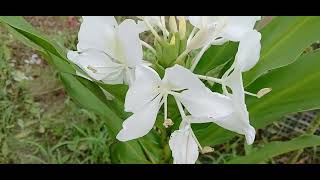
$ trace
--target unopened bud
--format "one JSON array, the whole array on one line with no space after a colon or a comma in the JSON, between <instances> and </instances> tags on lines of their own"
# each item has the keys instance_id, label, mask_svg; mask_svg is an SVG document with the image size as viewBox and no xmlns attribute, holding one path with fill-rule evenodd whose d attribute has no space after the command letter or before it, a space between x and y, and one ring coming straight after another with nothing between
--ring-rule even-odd
<instances>
[{"instance_id":1,"label":"unopened bud","mask_svg":"<svg viewBox=\"0 0 320 180\"><path fill-rule=\"evenodd\" d=\"M170 42L170 45L175 45L175 40L176 42L175 35L173 35Z\"/></svg>"},{"instance_id":2,"label":"unopened bud","mask_svg":"<svg viewBox=\"0 0 320 180\"><path fill-rule=\"evenodd\" d=\"M272 88L265 88L261 89L257 94L257 97L260 98L264 96L272 91Z\"/></svg>"},{"instance_id":3,"label":"unopened bud","mask_svg":"<svg viewBox=\"0 0 320 180\"><path fill-rule=\"evenodd\" d=\"M186 35L186 20L184 16L181 16L179 19L179 29L180 39L184 39Z\"/></svg>"},{"instance_id":4,"label":"unopened bud","mask_svg":"<svg viewBox=\"0 0 320 180\"><path fill-rule=\"evenodd\" d=\"M176 20L175 16L170 16L169 19L169 25L170 31L174 33L178 32Z\"/></svg>"}]
</instances>

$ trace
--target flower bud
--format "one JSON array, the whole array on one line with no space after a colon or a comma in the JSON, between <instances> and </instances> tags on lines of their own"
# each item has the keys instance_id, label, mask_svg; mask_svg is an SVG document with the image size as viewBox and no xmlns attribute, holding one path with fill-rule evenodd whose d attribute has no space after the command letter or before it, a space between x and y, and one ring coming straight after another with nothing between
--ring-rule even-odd
<instances>
[{"instance_id":1,"label":"flower bud","mask_svg":"<svg viewBox=\"0 0 320 180\"><path fill-rule=\"evenodd\" d=\"M169 28L172 33L174 33L178 32L178 30L175 16L170 16L169 19Z\"/></svg>"}]
</instances>

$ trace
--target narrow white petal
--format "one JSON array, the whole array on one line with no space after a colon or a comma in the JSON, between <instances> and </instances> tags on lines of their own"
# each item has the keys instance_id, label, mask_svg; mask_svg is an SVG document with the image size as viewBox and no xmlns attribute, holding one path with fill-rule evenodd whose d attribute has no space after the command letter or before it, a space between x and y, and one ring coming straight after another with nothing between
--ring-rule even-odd
<instances>
[{"instance_id":1,"label":"narrow white petal","mask_svg":"<svg viewBox=\"0 0 320 180\"><path fill-rule=\"evenodd\" d=\"M198 146L193 136L192 135L192 130L190 126L189 125L184 128L180 130L177 130L172 133L169 141L169 145L172 152L172 155L174 159L174 164L194 164L198 158L199 154Z\"/></svg>"},{"instance_id":2,"label":"narrow white petal","mask_svg":"<svg viewBox=\"0 0 320 180\"><path fill-rule=\"evenodd\" d=\"M109 81L118 81L118 79L120 79L123 70L122 66L112 61L109 56L108 56L102 52L93 50L92 50L81 53L77 56L72 52L68 52L68 56L72 62L79 66L82 70L86 72L90 78L97 80L105 80L107 79L110 80L105 82L108 83ZM109 83L112 84L114 83Z\"/></svg>"},{"instance_id":3,"label":"narrow white petal","mask_svg":"<svg viewBox=\"0 0 320 180\"><path fill-rule=\"evenodd\" d=\"M152 68L143 66L140 66L135 69L135 79L136 79L132 85L130 87L126 95L125 104L125 111L130 112L135 112L139 111L148 103L158 95L157 88L161 82L161 80L158 74Z\"/></svg>"},{"instance_id":4,"label":"narrow white petal","mask_svg":"<svg viewBox=\"0 0 320 180\"><path fill-rule=\"evenodd\" d=\"M194 74L189 70L179 65L175 65L175 66L166 69L164 79L163 77L163 81L169 83L175 90L190 89L199 90L197 89L202 89L202 90L206 88L202 81Z\"/></svg>"},{"instance_id":5,"label":"narrow white petal","mask_svg":"<svg viewBox=\"0 0 320 180\"><path fill-rule=\"evenodd\" d=\"M245 33L245 34L240 42L238 50L236 57L236 60L241 69L242 72L248 71L256 65L260 57L261 44L260 42L261 38L261 34L255 30Z\"/></svg>"},{"instance_id":6,"label":"narrow white petal","mask_svg":"<svg viewBox=\"0 0 320 180\"><path fill-rule=\"evenodd\" d=\"M222 95L218 93L212 92L208 89L205 91L201 91L187 90L175 95L178 99L185 107L192 116L196 117L215 118L224 117L229 115L233 112L233 108L231 99L229 97Z\"/></svg>"},{"instance_id":7,"label":"narrow white petal","mask_svg":"<svg viewBox=\"0 0 320 180\"><path fill-rule=\"evenodd\" d=\"M143 52L141 43L140 42L139 35L140 31L136 23L131 19L126 19L126 20L122 22L119 26L119 40L121 41L121 45L124 58L125 58L125 62L124 63L128 65L130 67L134 67L137 65L141 64L143 56Z\"/></svg>"},{"instance_id":8,"label":"narrow white petal","mask_svg":"<svg viewBox=\"0 0 320 180\"><path fill-rule=\"evenodd\" d=\"M214 120L214 123L228 130L235 132L239 134L245 135L247 143L249 145L253 143L255 138L255 130L251 125L250 126L248 113L244 107L241 111L239 108L239 111L235 112L229 116L224 118Z\"/></svg>"},{"instance_id":9,"label":"narrow white petal","mask_svg":"<svg viewBox=\"0 0 320 180\"><path fill-rule=\"evenodd\" d=\"M232 92L232 94L228 94L228 95L232 100L232 101L234 112L230 115L224 118L218 118L213 121L222 127L234 132L245 135L247 140L247 144L252 144L254 140L255 136L255 129L250 125L249 118L249 113L246 106L245 101L245 93L243 85L242 76L242 74L239 67L236 66L234 70L226 80L226 82L227 86L231 88Z\"/></svg>"},{"instance_id":10,"label":"narrow white petal","mask_svg":"<svg viewBox=\"0 0 320 180\"><path fill-rule=\"evenodd\" d=\"M227 16L226 19L226 26L223 31L222 34L223 37L228 39L231 41L240 41L247 31L252 31L257 21L260 20L260 16Z\"/></svg>"},{"instance_id":11,"label":"narrow white petal","mask_svg":"<svg viewBox=\"0 0 320 180\"><path fill-rule=\"evenodd\" d=\"M125 120L123 124L123 128L118 134L116 138L120 141L127 141L142 137L148 133L153 127L155 123L157 115L158 112L161 106L160 102L161 100L161 96L159 96L147 104L139 111L135 113L127 119Z\"/></svg>"}]
</instances>

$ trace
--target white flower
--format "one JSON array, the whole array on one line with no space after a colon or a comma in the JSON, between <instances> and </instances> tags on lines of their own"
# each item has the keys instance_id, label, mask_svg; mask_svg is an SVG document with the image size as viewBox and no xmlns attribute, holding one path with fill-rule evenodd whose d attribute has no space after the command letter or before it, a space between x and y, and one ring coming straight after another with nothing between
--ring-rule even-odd
<instances>
[{"instance_id":1,"label":"white flower","mask_svg":"<svg viewBox=\"0 0 320 180\"><path fill-rule=\"evenodd\" d=\"M77 65L91 78L98 81L101 81L107 84L120 84L124 83L129 84L134 80L134 71L135 67L141 65L143 56L142 48L139 37L140 30L138 28L136 23L132 20L127 19L119 25L117 23L113 16L84 16L83 19L78 36L79 42L77 46L77 52L72 51L68 52L68 58Z\"/></svg>"},{"instance_id":2,"label":"white flower","mask_svg":"<svg viewBox=\"0 0 320 180\"><path fill-rule=\"evenodd\" d=\"M199 31L196 35L194 39L189 46L194 46L191 48L196 49L209 43L214 44L218 44L216 45L222 44L227 41L232 41L239 42L248 31L252 31L256 22L262 18L259 16L189 16L189 20L192 25L199 29Z\"/></svg>"},{"instance_id":3,"label":"white flower","mask_svg":"<svg viewBox=\"0 0 320 180\"><path fill-rule=\"evenodd\" d=\"M174 131L171 135L169 142L169 145L172 152L173 159L174 159L173 163L176 164L194 164L198 158L199 154L199 150L197 141L194 136L192 130L190 126L190 124L181 122L183 123L181 125L179 130Z\"/></svg>"},{"instance_id":4,"label":"white flower","mask_svg":"<svg viewBox=\"0 0 320 180\"><path fill-rule=\"evenodd\" d=\"M167 115L166 111L167 107L167 96L172 95L184 105L191 115L210 118L220 118L225 117L231 114L233 110L232 108L231 99L223 95L212 92L206 87L198 77L188 70L176 64L174 67L168 68L166 70L164 78L161 80L158 74L152 69L148 67L136 67L136 79L132 86L128 90L125 101L125 111L134 113L123 123L123 128L117 136L117 139L121 141L126 141L138 138L144 136L152 129L161 106L164 104L165 114L165 119L167 119Z\"/></svg>"},{"instance_id":5,"label":"white flower","mask_svg":"<svg viewBox=\"0 0 320 180\"><path fill-rule=\"evenodd\" d=\"M261 34L254 30L246 33L243 37L240 42L238 50L235 61L231 68L225 73L222 80L223 84L224 94L231 98L233 106L234 112L227 117L219 118L196 118L191 121L191 123L200 123L213 122L224 128L237 133L245 135L248 144L252 144L254 140L255 136L255 129L250 125L249 118L249 114L245 102L245 95L246 93L244 89L242 77L242 72L246 71L252 68L258 61L260 57L260 53L261 47L260 42L261 38ZM232 91L232 93L228 92L227 87L229 87Z\"/></svg>"}]
</instances>

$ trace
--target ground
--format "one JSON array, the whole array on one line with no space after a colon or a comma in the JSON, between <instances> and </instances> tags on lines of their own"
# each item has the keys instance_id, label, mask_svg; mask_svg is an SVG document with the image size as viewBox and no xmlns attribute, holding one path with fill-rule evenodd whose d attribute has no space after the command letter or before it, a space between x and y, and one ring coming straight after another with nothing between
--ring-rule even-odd
<instances>
[{"instance_id":1,"label":"ground","mask_svg":"<svg viewBox=\"0 0 320 180\"><path fill-rule=\"evenodd\" d=\"M71 100L66 93L55 71L49 66L46 63L37 53L14 39L4 28L0 26L0 87L0 134L0 163L110 163L109 150L110 140L106 126L103 120L94 114L82 108ZM79 18L74 16L64 17L24 17L40 31L54 39L69 49L74 49L79 25ZM203 155L198 163L222 163L232 157L244 154L246 148L243 148L243 139L238 138L231 142L215 147L216 151L208 155ZM314 163L319 161L316 148L306 150L296 163ZM270 160L270 163L287 163L292 153ZM264 142L268 134L264 131L259 133L257 144Z\"/></svg>"}]
</instances>

